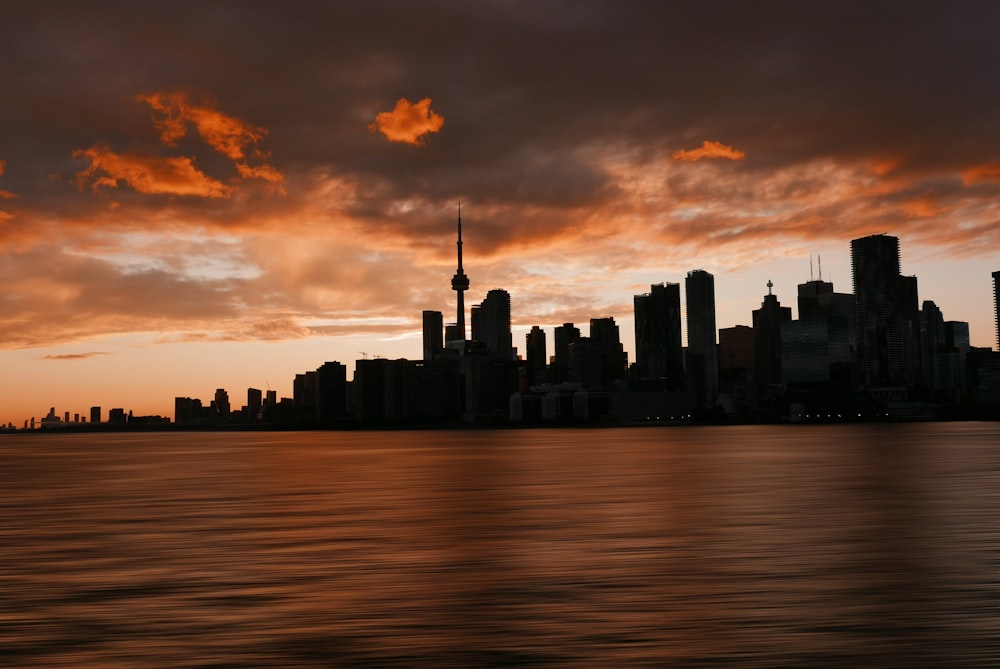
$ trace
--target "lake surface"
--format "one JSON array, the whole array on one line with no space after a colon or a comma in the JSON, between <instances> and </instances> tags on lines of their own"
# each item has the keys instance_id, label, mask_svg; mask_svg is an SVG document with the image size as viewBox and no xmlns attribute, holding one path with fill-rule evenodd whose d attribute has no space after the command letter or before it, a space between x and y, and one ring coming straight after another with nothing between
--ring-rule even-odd
<instances>
[{"instance_id":1,"label":"lake surface","mask_svg":"<svg viewBox=\"0 0 1000 669\"><path fill-rule=\"evenodd\" d=\"M569 429L485 431L300 432L0 435L0 665L15 667L966 667L1000 667L1000 423L934 423L888 425Z\"/></svg>"}]
</instances>

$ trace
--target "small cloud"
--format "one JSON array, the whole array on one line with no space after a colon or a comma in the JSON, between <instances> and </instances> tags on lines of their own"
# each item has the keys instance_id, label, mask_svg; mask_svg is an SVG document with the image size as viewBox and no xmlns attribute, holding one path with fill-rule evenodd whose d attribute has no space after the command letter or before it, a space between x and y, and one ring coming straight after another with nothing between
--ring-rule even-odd
<instances>
[{"instance_id":1,"label":"small cloud","mask_svg":"<svg viewBox=\"0 0 1000 669\"><path fill-rule=\"evenodd\" d=\"M382 112L377 115L375 121L368 126L370 131L382 133L388 141L406 143L417 146L424 144L424 135L438 132L444 124L444 117L430 110L431 98L421 100L415 104L411 104L406 98L400 98L392 112Z\"/></svg>"},{"instance_id":2,"label":"small cloud","mask_svg":"<svg viewBox=\"0 0 1000 669\"><path fill-rule=\"evenodd\" d=\"M50 354L42 357L41 360L77 360L86 359L99 356L108 355L110 354L106 352L96 352L90 352L70 354Z\"/></svg>"},{"instance_id":3,"label":"small cloud","mask_svg":"<svg viewBox=\"0 0 1000 669\"><path fill-rule=\"evenodd\" d=\"M74 158L87 158L91 161L88 167L77 174L76 181L80 188L89 181L95 191L101 188L117 188L120 180L139 193L208 197L213 198L228 197L232 192L232 188L208 176L196 168L191 157L168 157L115 153L106 145L98 144L88 149L73 151Z\"/></svg>"},{"instance_id":4,"label":"small cloud","mask_svg":"<svg viewBox=\"0 0 1000 669\"><path fill-rule=\"evenodd\" d=\"M705 140L700 148L688 150L684 149L676 151L672 154L673 160L688 161L696 161L706 158L719 158L731 160L741 160L745 158L746 154L742 151L740 151L716 141Z\"/></svg>"},{"instance_id":5,"label":"small cloud","mask_svg":"<svg viewBox=\"0 0 1000 669\"><path fill-rule=\"evenodd\" d=\"M977 165L962 172L963 183L967 186L983 182L1000 182L1000 164L994 163L989 164Z\"/></svg>"}]
</instances>

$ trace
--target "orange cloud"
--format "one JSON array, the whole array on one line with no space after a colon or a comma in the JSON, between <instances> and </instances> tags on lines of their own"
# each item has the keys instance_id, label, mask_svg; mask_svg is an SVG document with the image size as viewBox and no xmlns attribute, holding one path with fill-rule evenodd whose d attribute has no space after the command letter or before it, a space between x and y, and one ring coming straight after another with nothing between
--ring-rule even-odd
<instances>
[{"instance_id":1,"label":"orange cloud","mask_svg":"<svg viewBox=\"0 0 1000 669\"><path fill-rule=\"evenodd\" d=\"M187 134L189 124L193 124L200 137L215 150L233 160L241 176L246 179L255 178L278 184L285 178L277 169L265 163L255 166L248 165L247 156L248 150L256 145L267 133L266 129L249 124L242 120L219 111L212 100L199 104L192 101L190 95L184 92L161 93L138 95L136 99L149 105L160 116L154 119L154 125L160 132L161 141L167 146L173 146ZM251 155L257 159L264 159L269 155L254 148Z\"/></svg>"},{"instance_id":2,"label":"orange cloud","mask_svg":"<svg viewBox=\"0 0 1000 669\"><path fill-rule=\"evenodd\" d=\"M202 105L192 103L188 94L181 92L174 93L155 93L151 95L139 95L136 99L149 105L164 116L154 120L154 124L161 132L161 141L168 146L175 146L177 141L186 135L188 122L194 124L199 134L211 147L235 161L245 158L245 148L256 143L267 133L264 129L250 125L239 119L228 115L214 108L214 103Z\"/></svg>"},{"instance_id":3,"label":"orange cloud","mask_svg":"<svg viewBox=\"0 0 1000 669\"><path fill-rule=\"evenodd\" d=\"M963 183L968 186L983 182L1000 182L1000 164L994 163L977 165L962 172Z\"/></svg>"},{"instance_id":4,"label":"orange cloud","mask_svg":"<svg viewBox=\"0 0 1000 669\"><path fill-rule=\"evenodd\" d=\"M77 184L81 187L90 180L93 189L118 187L120 180L138 192L150 194L165 194L214 198L227 197L233 192L232 188L208 176L196 168L192 159L187 157L169 157L121 154L116 154L107 146L99 144L88 149L74 151L74 157L91 159L90 165L77 174Z\"/></svg>"},{"instance_id":5,"label":"orange cloud","mask_svg":"<svg viewBox=\"0 0 1000 669\"><path fill-rule=\"evenodd\" d=\"M700 148L688 150L683 149L674 152L672 156L674 160L689 161L696 161L706 158L722 158L732 160L742 160L747 155L742 151L740 151L716 141L704 140Z\"/></svg>"},{"instance_id":6,"label":"orange cloud","mask_svg":"<svg viewBox=\"0 0 1000 669\"><path fill-rule=\"evenodd\" d=\"M430 110L431 98L426 98L413 105L406 98L400 98L392 112L382 112L377 115L375 121L368 126L371 132L381 132L390 142L402 142L417 146L422 145L426 134L438 132L444 123L444 117Z\"/></svg>"}]
</instances>

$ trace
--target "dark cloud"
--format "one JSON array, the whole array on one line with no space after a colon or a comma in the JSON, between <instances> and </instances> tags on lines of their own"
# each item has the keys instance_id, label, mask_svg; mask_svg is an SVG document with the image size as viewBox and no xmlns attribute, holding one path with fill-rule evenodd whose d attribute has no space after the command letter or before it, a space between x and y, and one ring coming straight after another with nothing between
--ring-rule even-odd
<instances>
[{"instance_id":1,"label":"dark cloud","mask_svg":"<svg viewBox=\"0 0 1000 669\"><path fill-rule=\"evenodd\" d=\"M0 117L0 266L8 297L0 323L3 341L20 346L140 329L228 338L295 338L315 331L302 323L308 313L349 324L359 313L402 314L426 307L427 287L453 261L453 218L459 198L467 204L469 256L482 264L475 280L519 283L539 315L569 314L523 274L529 262L552 267L537 278L654 263L677 248L687 254L826 239L884 230L961 255L989 253L999 241L1000 90L993 79L1000 68L1000 6L995 3L605 2L453 2L224 2L106 3L97 8L68 2L23 3L7 9L0 36L9 63ZM235 249L226 262L245 270L196 273L179 253L194 239ZM428 139L418 149L385 139Z\"/></svg>"}]
</instances>

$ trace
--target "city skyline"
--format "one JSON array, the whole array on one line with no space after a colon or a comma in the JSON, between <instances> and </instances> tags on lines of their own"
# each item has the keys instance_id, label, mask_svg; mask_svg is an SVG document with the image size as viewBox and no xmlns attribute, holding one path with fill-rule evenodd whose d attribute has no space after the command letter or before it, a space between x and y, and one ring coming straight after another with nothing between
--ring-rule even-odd
<instances>
[{"instance_id":1,"label":"city skyline","mask_svg":"<svg viewBox=\"0 0 1000 669\"><path fill-rule=\"evenodd\" d=\"M900 238L902 274L919 276L919 299L935 301L946 319L969 322L973 346L995 346L992 275L1000 264L1000 129L996 123L999 7L934 5L917 15L904 3L818 7L557 3L539 6L450 3L339 6L178 3L145 9L111 2L99 12L64 2L12 8L0 31L10 63L0 126L0 366L3 370L0 421L19 423L55 408L84 414L92 404L170 416L173 397L255 387L290 396L293 373L336 359L421 357L422 311L454 313L455 207L461 199L471 304L500 288L510 293L513 342L523 357L526 332L613 316L630 360L634 361L632 297L699 267L715 276L717 329L748 323L768 288L787 306L818 256L838 292L851 292L849 240L881 232Z\"/></svg>"}]
</instances>

